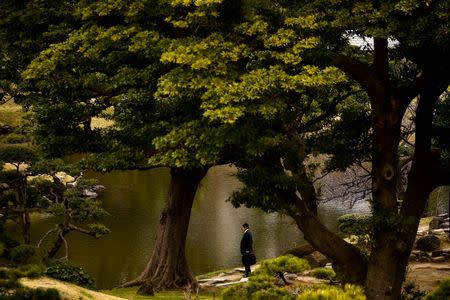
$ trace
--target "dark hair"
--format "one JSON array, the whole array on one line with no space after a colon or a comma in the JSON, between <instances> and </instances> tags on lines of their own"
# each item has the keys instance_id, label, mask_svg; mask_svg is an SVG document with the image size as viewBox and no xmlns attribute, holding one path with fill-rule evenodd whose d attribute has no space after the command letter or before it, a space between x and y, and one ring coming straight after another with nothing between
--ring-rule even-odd
<instances>
[{"instance_id":1,"label":"dark hair","mask_svg":"<svg viewBox=\"0 0 450 300\"><path fill-rule=\"evenodd\" d=\"M245 223L241 226L244 227L246 229L250 228L249 227L249 224L247 223Z\"/></svg>"}]
</instances>

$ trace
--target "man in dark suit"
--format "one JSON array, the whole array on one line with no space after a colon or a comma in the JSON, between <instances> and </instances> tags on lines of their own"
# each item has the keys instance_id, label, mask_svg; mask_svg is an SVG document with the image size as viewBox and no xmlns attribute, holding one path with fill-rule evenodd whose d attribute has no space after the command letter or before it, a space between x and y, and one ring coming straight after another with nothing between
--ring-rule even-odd
<instances>
[{"instance_id":1,"label":"man in dark suit","mask_svg":"<svg viewBox=\"0 0 450 300\"><path fill-rule=\"evenodd\" d=\"M240 246L240 250L242 255L242 262L245 268L245 273L244 277L248 277L251 271L250 266L255 262L252 262L253 252L253 240L251 232L250 232L248 223L244 223L242 226L241 230L243 231L243 236L241 240Z\"/></svg>"}]
</instances>

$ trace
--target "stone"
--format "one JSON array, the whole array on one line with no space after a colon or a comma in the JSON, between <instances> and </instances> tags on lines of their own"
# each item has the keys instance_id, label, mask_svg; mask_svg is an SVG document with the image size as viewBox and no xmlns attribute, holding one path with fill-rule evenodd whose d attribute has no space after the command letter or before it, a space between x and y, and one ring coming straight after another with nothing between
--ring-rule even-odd
<instances>
[{"instance_id":1,"label":"stone","mask_svg":"<svg viewBox=\"0 0 450 300\"><path fill-rule=\"evenodd\" d=\"M444 214L439 214L438 217L444 218L448 218L449 216L449 214L447 213L442 213Z\"/></svg>"},{"instance_id":2,"label":"stone","mask_svg":"<svg viewBox=\"0 0 450 300\"><path fill-rule=\"evenodd\" d=\"M444 253L450 254L450 248L443 248L442 251Z\"/></svg>"},{"instance_id":3,"label":"stone","mask_svg":"<svg viewBox=\"0 0 450 300\"><path fill-rule=\"evenodd\" d=\"M432 250L431 257L437 257L442 256L443 252L442 250L434 250L433 252Z\"/></svg>"},{"instance_id":4,"label":"stone","mask_svg":"<svg viewBox=\"0 0 450 300\"><path fill-rule=\"evenodd\" d=\"M98 196L98 194L88 189L83 189L82 194L84 197L93 198L97 198Z\"/></svg>"},{"instance_id":5,"label":"stone","mask_svg":"<svg viewBox=\"0 0 450 300\"><path fill-rule=\"evenodd\" d=\"M415 256L420 256L421 252L420 250L414 250L410 253Z\"/></svg>"},{"instance_id":6,"label":"stone","mask_svg":"<svg viewBox=\"0 0 450 300\"><path fill-rule=\"evenodd\" d=\"M429 262L432 260L428 257L421 256L418 260L420 262Z\"/></svg>"},{"instance_id":7,"label":"stone","mask_svg":"<svg viewBox=\"0 0 450 300\"><path fill-rule=\"evenodd\" d=\"M441 224L440 227L440 228L444 229L445 228L449 228L450 224L449 222L445 222Z\"/></svg>"},{"instance_id":8,"label":"stone","mask_svg":"<svg viewBox=\"0 0 450 300\"><path fill-rule=\"evenodd\" d=\"M445 230L443 229L435 229L431 231L432 233L437 235L441 235L445 234Z\"/></svg>"},{"instance_id":9,"label":"stone","mask_svg":"<svg viewBox=\"0 0 450 300\"><path fill-rule=\"evenodd\" d=\"M328 263L328 259L321 253L317 251L314 251L314 252L310 254L303 257L303 258L307 260L309 264L312 268L323 267Z\"/></svg>"},{"instance_id":10,"label":"stone","mask_svg":"<svg viewBox=\"0 0 450 300\"><path fill-rule=\"evenodd\" d=\"M441 217L432 217L432 219L429 224L429 229L431 230L435 229L439 229L440 228L440 224L443 223L443 218Z\"/></svg>"},{"instance_id":11,"label":"stone","mask_svg":"<svg viewBox=\"0 0 450 300\"><path fill-rule=\"evenodd\" d=\"M286 280L296 280L298 276L297 274L291 273L285 273L284 276Z\"/></svg>"},{"instance_id":12,"label":"stone","mask_svg":"<svg viewBox=\"0 0 450 300\"><path fill-rule=\"evenodd\" d=\"M440 248L440 242L439 238L433 235L428 235L417 239L416 244L417 249L424 251L432 251L436 250Z\"/></svg>"},{"instance_id":13,"label":"stone","mask_svg":"<svg viewBox=\"0 0 450 300\"><path fill-rule=\"evenodd\" d=\"M439 257L435 257L431 258L431 261L436 263L440 263L445 261L447 259L443 256L437 256Z\"/></svg>"},{"instance_id":14,"label":"stone","mask_svg":"<svg viewBox=\"0 0 450 300\"><path fill-rule=\"evenodd\" d=\"M332 269L332 263L327 263L324 268L327 268Z\"/></svg>"}]
</instances>

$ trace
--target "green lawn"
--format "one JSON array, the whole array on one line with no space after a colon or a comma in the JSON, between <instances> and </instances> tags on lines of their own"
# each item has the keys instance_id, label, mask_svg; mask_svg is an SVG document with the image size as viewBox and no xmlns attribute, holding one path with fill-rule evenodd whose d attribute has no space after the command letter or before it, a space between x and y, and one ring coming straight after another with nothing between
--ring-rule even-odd
<instances>
[{"instance_id":1,"label":"green lawn","mask_svg":"<svg viewBox=\"0 0 450 300\"><path fill-rule=\"evenodd\" d=\"M181 291L167 291L156 293L156 296L141 296L136 294L137 288L123 288L121 289L106 290L100 291L103 293L127 299L138 300L148 300L146 299L158 300L160 299L163 300L188 299L187 295L186 295ZM197 296L192 294L190 299L197 300L220 299L220 295L216 295L207 293L203 294L203 293Z\"/></svg>"}]
</instances>

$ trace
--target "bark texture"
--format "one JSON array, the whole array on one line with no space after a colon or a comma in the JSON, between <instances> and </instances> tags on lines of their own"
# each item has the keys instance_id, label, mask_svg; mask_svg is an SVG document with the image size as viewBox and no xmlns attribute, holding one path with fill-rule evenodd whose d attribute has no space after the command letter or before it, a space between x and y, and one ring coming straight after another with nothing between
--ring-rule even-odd
<instances>
[{"instance_id":1,"label":"bark texture","mask_svg":"<svg viewBox=\"0 0 450 300\"><path fill-rule=\"evenodd\" d=\"M154 290L158 290L180 288L196 288L198 284L186 260L185 251L186 238L190 219L191 211L194 199L199 183L206 174L206 170L189 171L171 170L171 176L172 176L166 204L161 214L156 240L156 245L150 260L147 265L144 271L136 280L128 285L140 285L139 293L144 294L151 294Z\"/></svg>"}]
</instances>

